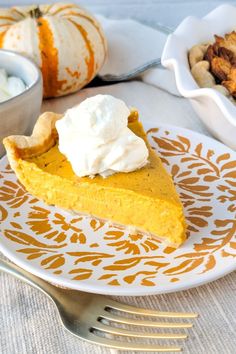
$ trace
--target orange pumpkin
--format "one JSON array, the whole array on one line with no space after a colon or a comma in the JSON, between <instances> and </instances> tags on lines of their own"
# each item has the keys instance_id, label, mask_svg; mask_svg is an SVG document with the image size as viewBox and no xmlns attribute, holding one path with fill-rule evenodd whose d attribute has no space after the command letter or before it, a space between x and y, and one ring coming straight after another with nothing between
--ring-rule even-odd
<instances>
[{"instance_id":1,"label":"orange pumpkin","mask_svg":"<svg viewBox=\"0 0 236 354\"><path fill-rule=\"evenodd\" d=\"M89 13L78 5L66 3L57 3L49 5L16 7L5 9L0 9L0 48L16 51L31 58L38 64L42 71L44 87L44 97L54 97L64 95L76 91L84 86L93 79L100 69L104 62L106 54L106 40L102 28L95 18Z\"/></svg>"}]
</instances>

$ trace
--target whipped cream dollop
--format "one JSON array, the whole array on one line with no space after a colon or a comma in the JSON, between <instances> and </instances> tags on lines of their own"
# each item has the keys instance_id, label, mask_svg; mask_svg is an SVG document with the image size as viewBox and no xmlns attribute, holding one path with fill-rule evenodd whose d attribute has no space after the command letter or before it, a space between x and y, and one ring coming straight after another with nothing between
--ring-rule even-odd
<instances>
[{"instance_id":1,"label":"whipped cream dollop","mask_svg":"<svg viewBox=\"0 0 236 354\"><path fill-rule=\"evenodd\" d=\"M71 164L74 172L80 177L88 176L92 177L97 174L99 174L105 177L116 172L131 172L144 166L148 161L149 152L144 141L133 133L128 127L128 117L130 114L130 110L123 101L112 96L100 94L85 100L80 104L66 111L64 117L56 122L56 126L59 136L59 149L61 153L65 155Z\"/></svg>"},{"instance_id":2,"label":"whipped cream dollop","mask_svg":"<svg viewBox=\"0 0 236 354\"><path fill-rule=\"evenodd\" d=\"M26 89L26 86L22 80L18 77L12 76L8 76L8 75L5 69L0 69L0 102L6 101L10 98L20 94L21 93Z\"/></svg>"}]
</instances>

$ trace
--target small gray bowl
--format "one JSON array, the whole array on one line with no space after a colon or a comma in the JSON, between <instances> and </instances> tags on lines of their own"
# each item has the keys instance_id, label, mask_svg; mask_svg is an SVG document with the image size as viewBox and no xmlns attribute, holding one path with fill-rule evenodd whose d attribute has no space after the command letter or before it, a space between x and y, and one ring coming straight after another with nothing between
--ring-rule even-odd
<instances>
[{"instance_id":1,"label":"small gray bowl","mask_svg":"<svg viewBox=\"0 0 236 354\"><path fill-rule=\"evenodd\" d=\"M27 89L20 94L0 103L0 158L5 152L2 142L2 139L10 135L29 135L31 132L36 120L39 115L42 102L43 91L42 78L41 73L37 66L29 59L17 53L6 50L0 50L0 67L6 70L8 74L16 76L22 79L26 85Z\"/></svg>"}]
</instances>

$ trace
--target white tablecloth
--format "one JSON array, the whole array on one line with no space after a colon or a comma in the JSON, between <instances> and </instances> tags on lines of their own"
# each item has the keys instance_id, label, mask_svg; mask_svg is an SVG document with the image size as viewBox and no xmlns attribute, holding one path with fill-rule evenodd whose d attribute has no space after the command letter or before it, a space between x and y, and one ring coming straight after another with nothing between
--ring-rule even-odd
<instances>
[{"instance_id":1,"label":"white tablecloth","mask_svg":"<svg viewBox=\"0 0 236 354\"><path fill-rule=\"evenodd\" d=\"M97 354L115 353L112 350L91 345L75 338L65 331L61 325L54 305L43 294L8 275L0 273L0 354L84 354L93 352ZM165 311L192 311L200 313L200 318L195 321L195 327L189 332L190 336L188 341L184 345L184 353L195 354L236 354L236 271L218 281L195 289L177 293L146 297L120 297L116 299L135 305ZM97 92L112 94L123 99L129 104L138 108L140 112L140 116L152 120L156 119L158 124L165 123L181 126L207 134L206 130L199 120L189 104L185 99L173 97L169 94L151 86L138 82L101 87ZM219 1L162 1L120 0L113 2L106 0L85 0L80 3L91 5L91 10L108 15L118 17L131 16L152 24L157 21L173 27L188 14L197 14L201 16L222 2ZM69 96L62 100L53 100L45 102L43 109L61 112L68 107L95 93L88 88L77 95ZM4 1L0 5L19 2L19 0ZM31 0L23 0L25 4Z\"/></svg>"}]
</instances>

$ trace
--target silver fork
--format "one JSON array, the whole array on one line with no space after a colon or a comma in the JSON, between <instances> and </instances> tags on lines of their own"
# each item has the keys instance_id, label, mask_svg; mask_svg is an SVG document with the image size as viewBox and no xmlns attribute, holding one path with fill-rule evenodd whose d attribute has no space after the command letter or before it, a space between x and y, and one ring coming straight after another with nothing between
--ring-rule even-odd
<instances>
[{"instance_id":1,"label":"silver fork","mask_svg":"<svg viewBox=\"0 0 236 354\"><path fill-rule=\"evenodd\" d=\"M129 72L118 75L108 74L102 75L98 75L99 79L100 79L105 82L118 82L127 81L134 78L138 76L147 70L153 67L163 67L161 63L161 58L157 58L153 60L152 60L129 71ZM153 24L151 24L151 27L153 27L157 29L163 33L168 35L172 33L174 29L170 27L157 23Z\"/></svg>"},{"instance_id":2,"label":"silver fork","mask_svg":"<svg viewBox=\"0 0 236 354\"><path fill-rule=\"evenodd\" d=\"M130 71L126 73L118 75L108 74L102 75L98 75L99 79L100 79L105 82L117 82L126 81L134 78L138 76L147 70L153 67L162 67L161 62L161 58L157 58L142 65L133 69Z\"/></svg>"},{"instance_id":3,"label":"silver fork","mask_svg":"<svg viewBox=\"0 0 236 354\"><path fill-rule=\"evenodd\" d=\"M16 277L34 287L40 290L52 300L57 307L60 317L62 323L67 330L74 335L82 339L92 343L112 348L137 351L170 352L182 351L180 346L164 346L141 343L132 343L127 341L110 338L112 336L137 338L146 339L144 338L165 339L184 339L188 336L184 333L147 333L113 326L112 324L132 325L140 327L183 329L192 327L192 324L188 322L160 322L149 320L144 320L127 317L123 315L117 314L118 311L127 314L150 316L156 318L195 318L198 314L192 313L160 312L133 307L128 305L119 303L102 295L93 294L57 287L30 273L11 263L0 260L0 270L8 273Z\"/></svg>"}]
</instances>

